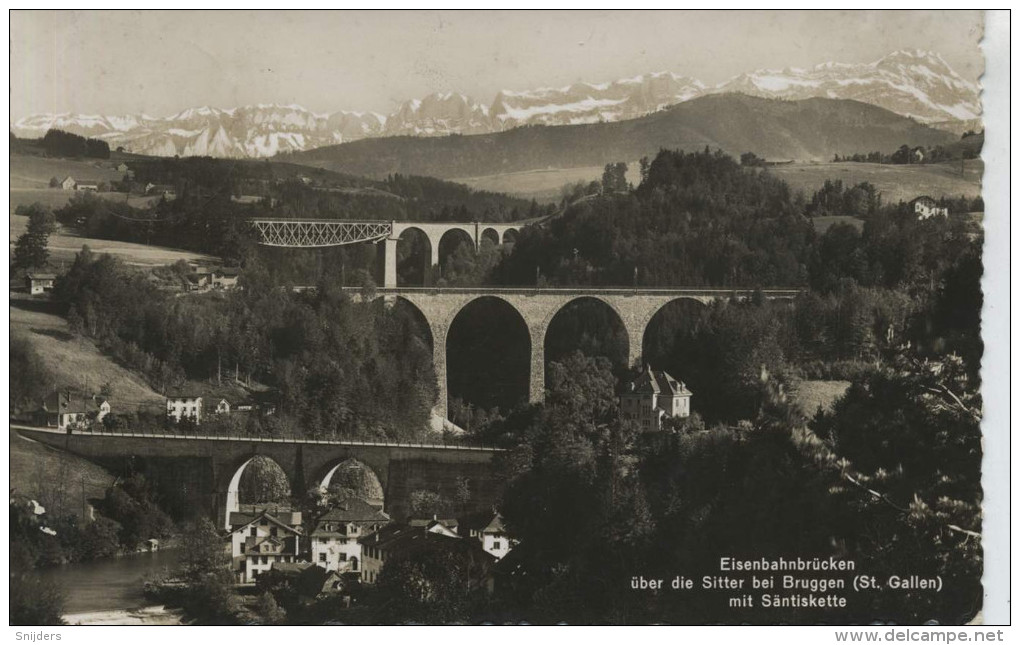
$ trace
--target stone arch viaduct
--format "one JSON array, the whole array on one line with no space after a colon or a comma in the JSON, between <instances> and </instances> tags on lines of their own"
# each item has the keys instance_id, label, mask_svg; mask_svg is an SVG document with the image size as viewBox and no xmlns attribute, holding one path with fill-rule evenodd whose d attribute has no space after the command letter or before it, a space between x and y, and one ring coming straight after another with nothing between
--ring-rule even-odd
<instances>
[{"instance_id":1,"label":"stone arch viaduct","mask_svg":"<svg viewBox=\"0 0 1020 645\"><path fill-rule=\"evenodd\" d=\"M447 340L450 328L458 314L470 303L481 298L496 298L506 303L520 315L528 331L530 341L529 402L538 402L543 399L545 387L545 335L555 315L572 302L583 299L593 299L603 303L614 312L625 330L628 340L628 365L633 366L640 362L644 335L654 315L669 303L679 300L689 300L705 304L718 300L746 300L754 294L753 290L715 289L597 288L505 288L485 287L463 288L379 288L375 295L391 301L398 298L411 304L421 313L428 325L432 336L433 358L439 388L435 414L444 419L447 415ZM772 289L760 292L768 299L793 299L799 291L790 289Z\"/></svg>"},{"instance_id":2,"label":"stone arch viaduct","mask_svg":"<svg viewBox=\"0 0 1020 645\"><path fill-rule=\"evenodd\" d=\"M571 302L584 298L598 300L615 312L628 337L628 364L632 366L639 362L646 328L655 314L669 303L678 300L690 300L705 304L716 300L747 299L755 292L749 289L643 288L508 288L486 287L465 288L401 287L397 285L397 245L403 232L415 229L424 234L430 243L432 267L439 263L439 247L443 236L455 230L468 235L477 249L485 237L502 244L522 228L538 222L492 223L323 220L281 220L251 220L262 245L310 248L367 242L384 243L385 253L383 287L377 290L376 296L392 301L398 298L407 301L419 311L427 322L433 342L433 357L438 383L438 400L433 412L444 420L447 416L447 378L446 355L448 333L455 318L469 303L480 298L493 297L503 301L519 314L528 330L530 346L529 402L540 402L544 395L545 336L552 318ZM765 289L760 292L766 299L793 299L800 291L793 289Z\"/></svg>"},{"instance_id":3,"label":"stone arch viaduct","mask_svg":"<svg viewBox=\"0 0 1020 645\"><path fill-rule=\"evenodd\" d=\"M214 519L218 527L226 527L230 512L238 509L238 483L244 467L256 456L267 457L280 466L288 478L292 495L300 496L312 488L326 486L337 466L353 459L374 474L383 489L384 510L395 519L404 519L408 511L410 492L423 489L438 492L448 498L454 498L460 484L466 480L471 496L470 505L480 510L491 508L498 500L502 485L495 459L500 449L470 446L323 440L88 432L67 433L53 429L12 426L22 436L73 453L120 472L127 470L143 473L176 508L208 515Z\"/></svg>"}]
</instances>

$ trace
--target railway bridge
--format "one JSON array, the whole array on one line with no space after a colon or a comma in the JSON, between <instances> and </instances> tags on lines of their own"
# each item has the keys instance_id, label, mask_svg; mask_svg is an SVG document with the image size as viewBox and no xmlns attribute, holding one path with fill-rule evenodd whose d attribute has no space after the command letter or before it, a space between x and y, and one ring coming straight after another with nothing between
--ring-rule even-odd
<instances>
[{"instance_id":1,"label":"railway bridge","mask_svg":"<svg viewBox=\"0 0 1020 645\"><path fill-rule=\"evenodd\" d=\"M323 219L253 219L249 221L253 227L261 245L291 248L321 248L361 243L381 243L385 246L383 287L397 287L397 246L402 234L411 230L417 230L425 236L430 247L431 267L439 266L440 260L440 243L447 234L454 233L465 235L477 250L485 239L498 246L513 241L521 228L529 223L431 222Z\"/></svg>"},{"instance_id":2,"label":"railway bridge","mask_svg":"<svg viewBox=\"0 0 1020 645\"><path fill-rule=\"evenodd\" d=\"M654 315L671 302L685 300L706 304L718 300L747 300L756 290L727 288L625 288L603 287L588 288L426 287L402 287L397 285L397 245L402 233L412 229L420 230L429 240L433 267L439 263L439 245L444 236L455 231L469 236L477 248L486 238L499 245L512 241L522 227L535 224L538 220L509 223L485 223L327 220L251 219L261 245L295 248L317 248L369 242L385 244L384 280L375 297L404 300L418 310L427 323L432 339L433 359L438 382L438 400L433 410L440 418L447 418L447 337L454 319L469 303L482 298L496 298L509 305L527 329L530 343L529 402L542 401L545 387L545 336L551 322L558 312L576 300L591 299L601 302L612 310L625 331L628 341L628 365L633 366L640 362L645 332ZM796 289L772 288L757 291L766 299L793 299L800 291Z\"/></svg>"},{"instance_id":3,"label":"railway bridge","mask_svg":"<svg viewBox=\"0 0 1020 645\"><path fill-rule=\"evenodd\" d=\"M397 520L406 518L411 492L428 489L452 499L466 482L470 495L470 504L480 510L491 508L498 500L502 484L494 457L503 451L496 448L439 444L188 435L77 431L71 434L51 428L12 425L12 429L24 437L78 455L119 472L141 472L174 507L204 514L214 518L218 527L229 528L229 515L240 508L239 485L246 466L258 455L278 464L288 478L292 496L298 496L315 487L326 488L340 466L353 463L373 476L382 489L384 510Z\"/></svg>"},{"instance_id":4,"label":"railway bridge","mask_svg":"<svg viewBox=\"0 0 1020 645\"><path fill-rule=\"evenodd\" d=\"M376 290L375 298L402 299L417 309L427 323L431 334L434 366L438 382L438 400L433 412L442 418L447 418L447 340L450 328L458 314L470 303L482 298L496 298L509 305L527 329L530 343L529 402L538 402L543 399L545 387L545 335L556 314L575 301L589 299L601 302L612 310L624 329L628 340L628 366L639 366L645 333L654 315L671 302L685 300L706 304L716 300L747 300L756 292L748 289L646 288L506 288L495 287L445 288L385 287ZM767 299L793 299L800 291L795 289L766 289L759 292ZM344 288L349 291L361 293L357 288Z\"/></svg>"}]
</instances>

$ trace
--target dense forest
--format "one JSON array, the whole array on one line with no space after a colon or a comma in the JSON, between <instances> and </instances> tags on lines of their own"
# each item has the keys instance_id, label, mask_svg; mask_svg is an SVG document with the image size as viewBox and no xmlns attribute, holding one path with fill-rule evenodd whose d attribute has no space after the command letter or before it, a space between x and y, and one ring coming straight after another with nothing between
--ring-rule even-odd
<instances>
[{"instance_id":1,"label":"dense forest","mask_svg":"<svg viewBox=\"0 0 1020 645\"><path fill-rule=\"evenodd\" d=\"M245 427L227 429L256 434L326 437L410 439L422 437L435 394L430 349L424 344L414 322L400 309L385 309L381 303L360 303L334 288L332 281L324 280L315 291L296 293L278 288L265 269L255 263L247 265L240 290L178 299L108 255L93 255L86 247L56 283L52 297L65 308L72 332L89 336L118 361L144 375L157 391L168 392L192 379L207 380L222 374L227 367L247 382L261 382L279 391L279 413L269 417L250 416ZM132 417L130 411L125 418L108 414L106 424L165 426L165 420Z\"/></svg>"}]
</instances>

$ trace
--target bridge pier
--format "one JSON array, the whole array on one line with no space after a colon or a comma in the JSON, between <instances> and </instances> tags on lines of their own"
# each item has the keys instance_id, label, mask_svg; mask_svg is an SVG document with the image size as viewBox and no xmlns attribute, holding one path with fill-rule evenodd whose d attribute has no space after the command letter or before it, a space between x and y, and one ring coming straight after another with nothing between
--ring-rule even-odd
<instances>
[{"instance_id":1,"label":"bridge pier","mask_svg":"<svg viewBox=\"0 0 1020 645\"><path fill-rule=\"evenodd\" d=\"M388 238L384 240L384 273L383 286L387 288L395 288L397 285L397 248L399 239L395 238Z\"/></svg>"},{"instance_id":2,"label":"bridge pier","mask_svg":"<svg viewBox=\"0 0 1020 645\"><path fill-rule=\"evenodd\" d=\"M532 404L544 402L545 380L545 358L544 345L547 325L544 321L529 326L529 331L531 343L530 360L529 395L528 402Z\"/></svg>"}]
</instances>

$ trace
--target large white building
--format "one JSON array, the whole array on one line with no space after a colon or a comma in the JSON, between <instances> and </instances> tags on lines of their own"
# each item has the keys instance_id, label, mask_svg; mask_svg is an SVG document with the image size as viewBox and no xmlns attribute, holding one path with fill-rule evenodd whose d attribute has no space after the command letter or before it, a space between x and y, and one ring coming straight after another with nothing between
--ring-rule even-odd
<instances>
[{"instance_id":1,"label":"large white building","mask_svg":"<svg viewBox=\"0 0 1020 645\"><path fill-rule=\"evenodd\" d=\"M646 367L640 376L630 383L619 398L621 419L634 421L639 424L642 431L660 431L666 418L685 418L690 416L690 406L692 394L683 382L677 380L665 372Z\"/></svg>"},{"instance_id":2,"label":"large white building","mask_svg":"<svg viewBox=\"0 0 1020 645\"><path fill-rule=\"evenodd\" d=\"M166 414L176 422L180 422L183 418L190 418L198 425L201 421L203 402L201 396L186 394L180 394L178 395L168 396L166 400Z\"/></svg>"},{"instance_id":3,"label":"large white building","mask_svg":"<svg viewBox=\"0 0 1020 645\"><path fill-rule=\"evenodd\" d=\"M312 563L329 571L357 573L360 577L363 568L362 547L358 539L377 530L390 523L390 516L359 498L348 498L316 520L316 526L309 536Z\"/></svg>"}]
</instances>

